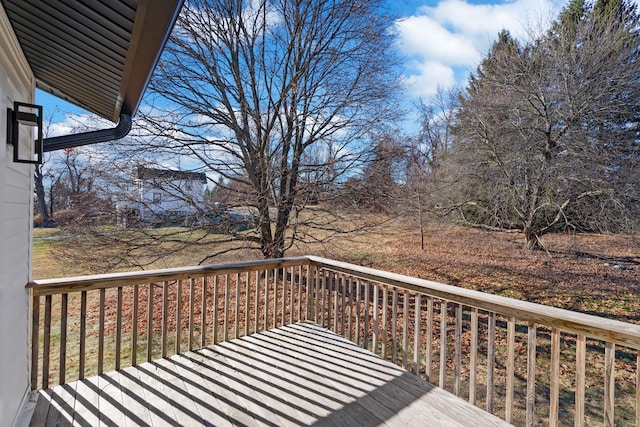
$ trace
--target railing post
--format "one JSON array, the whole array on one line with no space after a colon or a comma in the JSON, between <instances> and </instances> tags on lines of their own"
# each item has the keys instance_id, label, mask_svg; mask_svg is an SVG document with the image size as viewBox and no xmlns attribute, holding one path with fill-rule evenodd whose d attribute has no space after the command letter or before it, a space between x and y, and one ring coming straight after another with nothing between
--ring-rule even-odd
<instances>
[{"instance_id":1,"label":"railing post","mask_svg":"<svg viewBox=\"0 0 640 427\"><path fill-rule=\"evenodd\" d=\"M39 335L40 327L39 329L40 300L39 296L35 295L33 289L31 292L32 297L32 301L31 305L32 313L31 338L31 390L37 390L38 372L39 350Z\"/></svg>"}]
</instances>

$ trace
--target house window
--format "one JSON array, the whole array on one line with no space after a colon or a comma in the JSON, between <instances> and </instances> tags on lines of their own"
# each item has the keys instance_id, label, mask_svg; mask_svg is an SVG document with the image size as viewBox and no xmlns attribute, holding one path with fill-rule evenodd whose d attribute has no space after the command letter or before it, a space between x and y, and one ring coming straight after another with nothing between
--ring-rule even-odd
<instances>
[{"instance_id":1,"label":"house window","mask_svg":"<svg viewBox=\"0 0 640 427\"><path fill-rule=\"evenodd\" d=\"M161 200L161 193L157 192L154 192L153 195L153 202L155 203L159 203Z\"/></svg>"}]
</instances>

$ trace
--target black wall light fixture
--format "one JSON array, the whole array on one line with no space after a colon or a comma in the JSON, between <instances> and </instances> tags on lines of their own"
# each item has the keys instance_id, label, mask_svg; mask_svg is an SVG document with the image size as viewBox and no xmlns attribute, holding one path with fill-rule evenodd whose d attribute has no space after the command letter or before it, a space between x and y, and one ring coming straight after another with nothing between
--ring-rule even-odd
<instances>
[{"instance_id":1,"label":"black wall light fixture","mask_svg":"<svg viewBox=\"0 0 640 427\"><path fill-rule=\"evenodd\" d=\"M42 120L43 106L19 102L15 101L13 110L7 107L7 143L13 146L13 161L19 163L38 164L42 164L43 158L43 137ZM35 134L36 138L32 142L31 140L24 142L20 140L20 133L26 131L28 127L36 127Z\"/></svg>"}]
</instances>

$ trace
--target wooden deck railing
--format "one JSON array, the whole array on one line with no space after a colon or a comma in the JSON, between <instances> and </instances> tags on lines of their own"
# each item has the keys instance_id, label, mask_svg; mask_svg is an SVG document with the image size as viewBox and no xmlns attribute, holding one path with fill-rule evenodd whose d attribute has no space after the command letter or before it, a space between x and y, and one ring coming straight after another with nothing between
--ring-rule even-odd
<instances>
[{"instance_id":1,"label":"wooden deck railing","mask_svg":"<svg viewBox=\"0 0 640 427\"><path fill-rule=\"evenodd\" d=\"M32 387L47 386L169 355L292 322L308 320L316 322L401 365L429 381L517 425L640 425L640 358L640 326L521 301L312 256L298 258L42 281L30 285L33 301ZM78 372L70 372L71 365L78 366Z\"/></svg>"},{"instance_id":2,"label":"wooden deck railing","mask_svg":"<svg viewBox=\"0 0 640 427\"><path fill-rule=\"evenodd\" d=\"M309 263L307 259L278 259L210 266L99 275L37 281L29 285L32 300L31 389L44 388L112 370L202 347L285 324L306 320L310 288Z\"/></svg>"}]
</instances>

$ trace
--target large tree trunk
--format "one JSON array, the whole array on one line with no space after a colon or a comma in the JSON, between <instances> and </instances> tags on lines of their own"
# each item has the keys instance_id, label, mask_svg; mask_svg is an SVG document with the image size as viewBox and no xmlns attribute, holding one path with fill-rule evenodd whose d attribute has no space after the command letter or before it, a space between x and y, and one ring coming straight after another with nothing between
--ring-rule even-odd
<instances>
[{"instance_id":1,"label":"large tree trunk","mask_svg":"<svg viewBox=\"0 0 640 427\"><path fill-rule=\"evenodd\" d=\"M42 165L35 166L34 177L34 181L35 189L37 200L37 206L38 212L41 217L43 226L50 225L52 221L47 208L46 201L45 190L43 182Z\"/></svg>"}]
</instances>

